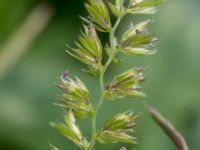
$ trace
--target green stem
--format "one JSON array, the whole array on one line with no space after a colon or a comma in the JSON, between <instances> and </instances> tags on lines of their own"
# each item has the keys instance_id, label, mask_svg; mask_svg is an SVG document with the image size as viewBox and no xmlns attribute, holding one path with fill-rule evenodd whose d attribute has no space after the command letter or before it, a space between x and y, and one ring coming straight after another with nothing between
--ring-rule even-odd
<instances>
[{"instance_id":1,"label":"green stem","mask_svg":"<svg viewBox=\"0 0 200 150\"><path fill-rule=\"evenodd\" d=\"M109 58L105 65L101 74L99 78L100 88L100 93L101 93L95 109L95 110L92 120L92 137L90 145L89 150L92 150L95 144L96 138L96 118L99 110L103 103L105 94L104 87L104 75L108 67L112 61L113 59L113 57L109 57Z\"/></svg>"},{"instance_id":2,"label":"green stem","mask_svg":"<svg viewBox=\"0 0 200 150\"><path fill-rule=\"evenodd\" d=\"M94 114L92 120L92 137L90 145L89 150L92 150L95 144L96 138L96 120L97 114L103 102L104 96L104 87L103 78L104 74L102 72L99 79L100 85L101 94L98 102L96 106Z\"/></svg>"},{"instance_id":3,"label":"green stem","mask_svg":"<svg viewBox=\"0 0 200 150\"><path fill-rule=\"evenodd\" d=\"M92 136L90 144L89 150L92 150L95 144L96 138L96 120L98 112L103 103L105 95L104 86L104 75L107 69L113 60L117 52L116 50L115 37L115 33L118 26L121 21L121 20L125 15L125 13L123 13L117 20L115 24L111 30L109 35L110 45L111 50L113 50L113 54L112 52L108 59L106 63L103 68L99 78L100 89L100 93L101 93L98 101L96 105L94 114L92 120Z\"/></svg>"}]
</instances>

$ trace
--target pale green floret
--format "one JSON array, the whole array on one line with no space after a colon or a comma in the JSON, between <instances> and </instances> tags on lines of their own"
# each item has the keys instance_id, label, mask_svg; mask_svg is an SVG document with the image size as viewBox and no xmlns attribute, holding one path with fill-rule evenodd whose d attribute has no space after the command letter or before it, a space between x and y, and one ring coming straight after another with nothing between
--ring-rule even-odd
<instances>
[{"instance_id":1,"label":"pale green floret","mask_svg":"<svg viewBox=\"0 0 200 150\"><path fill-rule=\"evenodd\" d=\"M93 25L88 25L90 26L84 26L84 28L85 32L80 35L79 36L79 42L75 42L75 44L77 48L73 48L67 45L69 49L67 52L69 54L78 60L82 62L87 65L88 65L89 71L90 73L96 75L100 73L102 68L101 62L102 60L102 45L100 40L97 35L96 31Z\"/></svg>"},{"instance_id":2,"label":"pale green floret","mask_svg":"<svg viewBox=\"0 0 200 150\"><path fill-rule=\"evenodd\" d=\"M150 20L148 20L141 22L134 26L132 24L129 29L122 35L120 44L119 49L120 51L129 55L151 55L155 54L156 51L151 48L153 45L157 40L157 38L153 35L149 34L147 31L147 27L150 22Z\"/></svg>"},{"instance_id":3,"label":"pale green floret","mask_svg":"<svg viewBox=\"0 0 200 150\"><path fill-rule=\"evenodd\" d=\"M113 4L110 2L108 2L110 9L114 16L115 15L117 17L121 16L119 15L122 14L125 9L124 5L123 7L124 1L125 0L115 0L115 4Z\"/></svg>"},{"instance_id":4,"label":"pale green floret","mask_svg":"<svg viewBox=\"0 0 200 150\"><path fill-rule=\"evenodd\" d=\"M72 110L77 118L81 118L90 117L92 116L94 111L92 107L91 101L91 97L87 88L81 80L76 77L76 80L73 80L70 78L65 79L61 77L61 79L58 85L62 89L64 93L61 96L60 103L62 103L57 105L65 107L68 109L72 109Z\"/></svg>"},{"instance_id":5,"label":"pale green floret","mask_svg":"<svg viewBox=\"0 0 200 150\"><path fill-rule=\"evenodd\" d=\"M88 11L90 16L89 15L89 20L85 19L83 19L87 22L88 22L92 21L94 24L96 28L97 29L104 32L109 32L112 26L111 27L111 23L109 13L107 8L104 2L102 1L104 0L89 0L89 2L85 4L85 6L87 10Z\"/></svg>"},{"instance_id":6,"label":"pale green floret","mask_svg":"<svg viewBox=\"0 0 200 150\"><path fill-rule=\"evenodd\" d=\"M157 6L166 1L167 0L131 0L130 3L130 5L128 9L128 12L134 14L155 14L157 11L157 7L155 6Z\"/></svg>"},{"instance_id":7,"label":"pale green floret","mask_svg":"<svg viewBox=\"0 0 200 150\"><path fill-rule=\"evenodd\" d=\"M70 109L65 116L64 119L65 122L63 123L54 123L56 122L51 123L51 126L58 130L61 134L70 140L74 142L74 144L75 144L80 147L81 150L87 150L89 146L89 142L84 138L79 128L76 124L73 112Z\"/></svg>"},{"instance_id":8,"label":"pale green floret","mask_svg":"<svg viewBox=\"0 0 200 150\"><path fill-rule=\"evenodd\" d=\"M156 52L156 50L151 50L144 48L139 48L125 47L127 48L122 49L126 51L124 52L130 55L154 55Z\"/></svg>"},{"instance_id":9,"label":"pale green floret","mask_svg":"<svg viewBox=\"0 0 200 150\"><path fill-rule=\"evenodd\" d=\"M136 144L138 139L130 135L129 134L133 132L133 129L136 125L136 120L137 116L133 114L132 110L125 112L117 115L106 122L102 130L98 132L97 137L98 141L101 143L105 144L121 142L124 143L131 143Z\"/></svg>"},{"instance_id":10,"label":"pale green floret","mask_svg":"<svg viewBox=\"0 0 200 150\"><path fill-rule=\"evenodd\" d=\"M138 67L131 69L121 74L116 76L113 80L108 86L106 92L106 98L109 100L115 101L116 99L120 99L126 97L144 97L145 95L141 90L140 84L143 80L144 82L145 77L143 76L142 69L138 69L140 68Z\"/></svg>"},{"instance_id":11,"label":"pale green floret","mask_svg":"<svg viewBox=\"0 0 200 150\"><path fill-rule=\"evenodd\" d=\"M110 9L112 12L114 16L118 17L120 14L120 8L117 6L109 2L108 4L109 4Z\"/></svg>"},{"instance_id":12,"label":"pale green floret","mask_svg":"<svg viewBox=\"0 0 200 150\"><path fill-rule=\"evenodd\" d=\"M120 44L119 50L124 53L130 55L150 55L155 54L155 50L150 49L157 40L157 38L155 36L148 34L139 33L127 39ZM137 30L136 32L138 32Z\"/></svg>"},{"instance_id":13,"label":"pale green floret","mask_svg":"<svg viewBox=\"0 0 200 150\"><path fill-rule=\"evenodd\" d=\"M121 142L119 143L126 143L137 144L137 140L136 142L137 138L135 137L133 137L125 133L123 133L119 131L120 132L108 131L106 130L103 132L99 135L98 135L97 139L100 143L105 144L109 144Z\"/></svg>"},{"instance_id":14,"label":"pale green floret","mask_svg":"<svg viewBox=\"0 0 200 150\"><path fill-rule=\"evenodd\" d=\"M122 42L123 42L136 35L140 33L144 33L147 28L148 24L149 26L150 21L149 18L148 20L141 22L134 26L132 25L134 24L131 24L128 30L123 34L121 38Z\"/></svg>"},{"instance_id":15,"label":"pale green floret","mask_svg":"<svg viewBox=\"0 0 200 150\"><path fill-rule=\"evenodd\" d=\"M52 150L61 150L55 146L54 145L50 143L49 145L51 149Z\"/></svg>"},{"instance_id":16,"label":"pale green floret","mask_svg":"<svg viewBox=\"0 0 200 150\"><path fill-rule=\"evenodd\" d=\"M108 120L104 126L104 129L116 130L120 129L121 130L126 130L126 131L128 130L132 132L133 130L132 126L133 127L136 126L136 122L135 121L137 117L138 119L138 116L134 115L133 111L129 110L130 111L127 111L123 113L121 113L117 115L109 120Z\"/></svg>"}]
</instances>

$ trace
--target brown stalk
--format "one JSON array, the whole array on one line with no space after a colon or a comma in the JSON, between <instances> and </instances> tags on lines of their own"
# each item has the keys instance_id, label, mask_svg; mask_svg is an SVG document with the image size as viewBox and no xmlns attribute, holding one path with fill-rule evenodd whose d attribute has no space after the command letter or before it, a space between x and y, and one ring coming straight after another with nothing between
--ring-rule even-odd
<instances>
[{"instance_id":1,"label":"brown stalk","mask_svg":"<svg viewBox=\"0 0 200 150\"><path fill-rule=\"evenodd\" d=\"M149 112L154 121L159 125L168 136L173 142L179 150L189 150L189 149L186 142L184 138L175 128L170 121L166 119L163 115L154 108L149 106L147 106Z\"/></svg>"}]
</instances>

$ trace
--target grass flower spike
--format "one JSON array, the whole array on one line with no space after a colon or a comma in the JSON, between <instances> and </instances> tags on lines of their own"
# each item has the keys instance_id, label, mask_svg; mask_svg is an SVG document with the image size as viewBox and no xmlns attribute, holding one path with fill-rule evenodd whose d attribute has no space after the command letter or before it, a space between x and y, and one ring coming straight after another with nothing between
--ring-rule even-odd
<instances>
[{"instance_id":1,"label":"grass flower spike","mask_svg":"<svg viewBox=\"0 0 200 150\"><path fill-rule=\"evenodd\" d=\"M72 110L74 114L77 118L84 118L90 116L92 116L93 112L93 109L91 103L91 97L87 88L81 80L76 77L76 80L74 80L66 76L65 79L62 75L59 83L58 86L62 89L63 93L61 96L60 103L58 105L68 108L72 109ZM64 75L65 76L65 72Z\"/></svg>"},{"instance_id":2,"label":"grass flower spike","mask_svg":"<svg viewBox=\"0 0 200 150\"><path fill-rule=\"evenodd\" d=\"M133 114L133 113L131 110L120 114L119 114L116 116L107 121L102 130L97 134L97 138L99 142L104 144L121 142L126 143L131 143L136 144L136 138L128 134L133 132L133 127L137 126L136 125L136 120L137 116Z\"/></svg>"},{"instance_id":3,"label":"grass flower spike","mask_svg":"<svg viewBox=\"0 0 200 150\"><path fill-rule=\"evenodd\" d=\"M84 83L77 77L73 79L69 77L69 73L65 72L60 79L58 85L63 91L60 102L57 105L62 107L66 113L64 116L64 123L51 123L52 126L57 129L60 133L73 142L82 150L95 150L97 141L103 144L126 143L133 144L137 144L137 138L132 135L138 116L133 114L132 110L121 113L108 120L102 128L98 129L97 124L98 114L100 109L103 104L105 99L113 101L127 97L131 98L140 97L144 97L145 95L141 88L140 84L145 80L143 73L143 67L134 67L114 77L110 83L106 83L104 78L107 71L112 62L116 61L120 52L134 56L135 55L150 55L156 53L152 48L153 44L157 41L156 37L147 32L147 27L151 20L142 21L134 26L132 22L128 30L123 33L120 37L116 37L116 32L120 23L121 23L123 18L128 14L152 14L156 12L156 6L164 0L114 0L114 2L101 0L87 0L85 6L90 16L86 18L81 17L85 23L83 26L84 29L79 36L78 42L75 42L76 48L68 47L67 53L88 66L88 72L98 78L99 82L99 98L93 102L91 99L90 92ZM87 140L83 135L75 120L89 118L91 122L91 134L89 134ZM98 36L97 31L108 35L108 42L102 42ZM112 25L108 8L109 7L112 13L116 18ZM107 57L103 58L103 54L104 50L107 54ZM56 147L51 145L52 150L59 150ZM119 148L121 150L126 150L126 147ZM92 86L95 88L96 84Z\"/></svg>"}]
</instances>

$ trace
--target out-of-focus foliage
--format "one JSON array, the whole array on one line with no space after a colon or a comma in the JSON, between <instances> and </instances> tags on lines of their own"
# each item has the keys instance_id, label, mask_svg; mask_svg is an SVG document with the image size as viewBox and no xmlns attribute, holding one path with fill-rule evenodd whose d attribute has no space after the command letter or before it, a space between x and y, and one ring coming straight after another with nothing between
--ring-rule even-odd
<instances>
[{"instance_id":1,"label":"out-of-focus foliage","mask_svg":"<svg viewBox=\"0 0 200 150\"><path fill-rule=\"evenodd\" d=\"M60 92L56 88L55 82L63 70L68 69L72 74L76 74L94 93L92 97L95 101L99 93L92 88L98 84L95 78L91 79L89 75L83 73L78 69L85 67L65 53L65 44L71 42L77 39L78 29L81 25L78 15L86 14L82 0L69 0L61 1L51 0L52 5L55 7L56 14L40 37L36 40L27 54L16 65L6 77L0 81L0 149L9 150L40 150L49 149L48 140L54 141L54 145L59 145L61 149L77 149L71 143L65 140L49 126L49 121L59 118L61 111L51 104L57 99L56 94ZM160 13L154 16L153 20L155 21L150 30L158 34L159 40L157 48L157 55L145 57L127 57L122 64L115 66L115 64L106 76L109 82L114 76L132 67L132 63L148 66L145 73L149 76L145 84L144 82L145 92L148 96L146 100L150 103L158 108L168 118L169 118L185 137L191 150L199 150L200 128L200 108L200 95L199 91L200 87L200 70L198 66L200 65L200 40L200 20L199 16L200 0L175 0L169 1L159 9ZM157 149L168 150L175 150L176 148L160 129L156 126L143 108L142 99L138 98L138 100L124 102L118 101L113 105L108 100L101 110L105 115L99 117L98 123L100 128L108 117L112 117L117 112L122 112L131 107L136 112L143 112L138 122L138 127L135 129L139 144L136 149L143 150L153 150ZM20 0L16 1L0 0L0 54L2 50L1 48L11 34L21 23L28 14L40 1L36 0ZM125 19L118 33L124 33L129 21ZM84 134L89 136L88 124L82 121ZM123 146L118 143L115 147L107 146L102 147L106 150L118 149ZM134 17L132 20L135 26L139 20ZM97 149L102 149L101 147L97 145ZM125 147L132 148L129 144Z\"/></svg>"}]
</instances>

